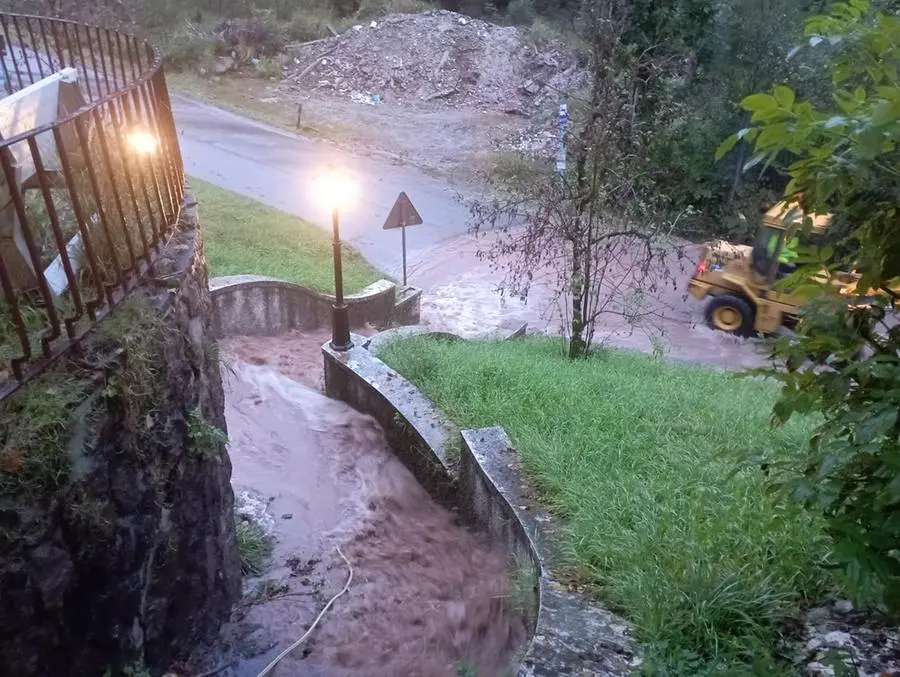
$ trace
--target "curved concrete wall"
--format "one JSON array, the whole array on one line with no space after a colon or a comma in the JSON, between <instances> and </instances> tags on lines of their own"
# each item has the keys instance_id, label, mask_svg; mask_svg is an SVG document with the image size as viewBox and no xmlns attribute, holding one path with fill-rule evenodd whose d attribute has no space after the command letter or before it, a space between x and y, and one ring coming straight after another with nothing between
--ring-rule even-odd
<instances>
[{"instance_id":1,"label":"curved concrete wall","mask_svg":"<svg viewBox=\"0 0 900 677\"><path fill-rule=\"evenodd\" d=\"M275 335L295 329L312 329L329 325L334 297L303 286L264 276L250 275L240 275L214 278L209 282L214 311L214 331L217 338L235 335ZM408 287L398 291L395 284L387 280L379 280L358 293L346 296L351 326L358 327L368 324L383 328L392 323L411 324L418 322L420 290Z\"/></svg>"},{"instance_id":2,"label":"curved concrete wall","mask_svg":"<svg viewBox=\"0 0 900 677\"><path fill-rule=\"evenodd\" d=\"M555 580L550 570L559 564L554 544L562 527L527 491L517 455L502 427L457 431L439 409L416 387L364 348L381 346L387 341L429 332L411 328L356 340L354 349L341 353L324 346L326 392L373 416L384 429L394 451L436 498L449 507L457 507L465 521L490 534L493 540L506 548L519 589L529 585L533 591L528 613L534 635L519 661L517 677L554 677L571 674L599 677L627 676L640 661L629 639L627 625L603 607L592 603Z\"/></svg>"}]
</instances>

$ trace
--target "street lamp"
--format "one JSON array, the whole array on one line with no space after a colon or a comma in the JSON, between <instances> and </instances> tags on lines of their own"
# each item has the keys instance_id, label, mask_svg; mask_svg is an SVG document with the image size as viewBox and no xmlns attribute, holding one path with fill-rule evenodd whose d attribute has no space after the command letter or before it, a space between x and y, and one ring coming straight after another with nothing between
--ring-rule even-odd
<instances>
[{"instance_id":1,"label":"street lamp","mask_svg":"<svg viewBox=\"0 0 900 677\"><path fill-rule=\"evenodd\" d=\"M353 190L353 185L347 176L338 170L333 169L325 175L321 182L319 195L326 200L331 211L333 235L333 253L335 284L335 301L332 307L332 333L331 348L336 351L346 351L353 347L351 338L348 311L343 294L343 284L341 250L339 203L345 203L352 198Z\"/></svg>"},{"instance_id":2,"label":"street lamp","mask_svg":"<svg viewBox=\"0 0 900 677\"><path fill-rule=\"evenodd\" d=\"M136 128L129 132L127 136L128 143L132 150L141 155L147 155L155 152L158 145L158 140L152 133L142 128Z\"/></svg>"}]
</instances>

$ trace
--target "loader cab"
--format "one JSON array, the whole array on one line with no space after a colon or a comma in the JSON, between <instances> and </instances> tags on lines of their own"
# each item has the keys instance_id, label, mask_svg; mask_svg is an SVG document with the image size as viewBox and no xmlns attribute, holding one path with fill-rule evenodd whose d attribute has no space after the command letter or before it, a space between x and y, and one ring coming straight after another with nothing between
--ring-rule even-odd
<instances>
[{"instance_id":1,"label":"loader cab","mask_svg":"<svg viewBox=\"0 0 900 677\"><path fill-rule=\"evenodd\" d=\"M794 250L798 247L820 246L832 215L804 214L797 202L791 203L780 202L765 212L761 226L751 252L751 269L760 286L771 286L794 270L795 266L779 259L790 259L789 255L783 258L782 253L787 249Z\"/></svg>"}]
</instances>

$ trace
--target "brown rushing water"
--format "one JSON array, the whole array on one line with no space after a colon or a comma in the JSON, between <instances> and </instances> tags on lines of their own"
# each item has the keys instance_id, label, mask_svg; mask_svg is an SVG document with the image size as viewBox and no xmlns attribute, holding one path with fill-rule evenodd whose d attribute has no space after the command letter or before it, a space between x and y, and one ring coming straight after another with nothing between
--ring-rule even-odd
<instances>
[{"instance_id":1,"label":"brown rushing water","mask_svg":"<svg viewBox=\"0 0 900 677\"><path fill-rule=\"evenodd\" d=\"M355 570L350 590L336 601L308 640L270 673L281 676L360 677L456 677L461 661L477 669L479 677L500 677L507 669L512 652L525 638L524 622L509 609L508 566L504 555L458 524L455 515L436 504L388 448L383 433L374 420L270 368L274 364L315 386L319 382L322 362L318 348L327 337L296 335L278 338L238 339L227 342L223 374L235 493L248 489L271 500L267 511L275 517L278 539L267 586L277 592L272 600L245 605L230 629L229 652L238 662L219 674L254 677L274 656L304 632L327 601L344 586L348 570L334 548L339 545Z\"/></svg>"}]
</instances>

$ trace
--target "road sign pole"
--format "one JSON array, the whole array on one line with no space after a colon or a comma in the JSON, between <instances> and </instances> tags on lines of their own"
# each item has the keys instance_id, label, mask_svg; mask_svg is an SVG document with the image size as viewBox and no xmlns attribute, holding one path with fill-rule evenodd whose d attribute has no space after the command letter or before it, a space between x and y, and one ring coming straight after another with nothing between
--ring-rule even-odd
<instances>
[{"instance_id":1,"label":"road sign pole","mask_svg":"<svg viewBox=\"0 0 900 677\"><path fill-rule=\"evenodd\" d=\"M407 271L406 228L410 226L419 225L423 223L422 218L410 201L405 192L401 192L391 210L382 228L386 230L400 228L401 229L402 247L403 284L405 288L408 284Z\"/></svg>"},{"instance_id":2,"label":"road sign pole","mask_svg":"<svg viewBox=\"0 0 900 677\"><path fill-rule=\"evenodd\" d=\"M405 233L406 227L404 224L401 228L402 236L402 253L403 275L403 284L405 288L407 285L407 273L406 240L406 235Z\"/></svg>"}]
</instances>

